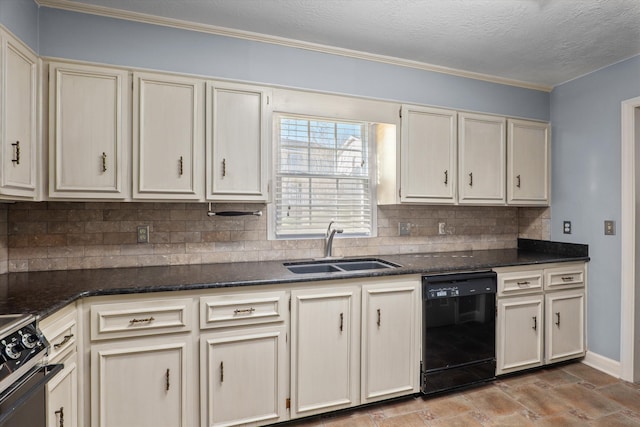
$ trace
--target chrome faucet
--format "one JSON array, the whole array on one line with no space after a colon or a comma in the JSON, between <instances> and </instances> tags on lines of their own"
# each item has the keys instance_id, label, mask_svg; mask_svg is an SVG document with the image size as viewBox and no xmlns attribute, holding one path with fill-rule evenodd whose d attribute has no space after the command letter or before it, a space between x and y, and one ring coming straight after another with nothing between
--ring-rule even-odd
<instances>
[{"instance_id":1,"label":"chrome faucet","mask_svg":"<svg viewBox=\"0 0 640 427\"><path fill-rule=\"evenodd\" d=\"M327 230L325 237L325 258L329 258L332 257L332 245L335 234L338 233L338 234L343 233L343 229L333 229L331 228L334 223L333 219L329 224Z\"/></svg>"}]
</instances>

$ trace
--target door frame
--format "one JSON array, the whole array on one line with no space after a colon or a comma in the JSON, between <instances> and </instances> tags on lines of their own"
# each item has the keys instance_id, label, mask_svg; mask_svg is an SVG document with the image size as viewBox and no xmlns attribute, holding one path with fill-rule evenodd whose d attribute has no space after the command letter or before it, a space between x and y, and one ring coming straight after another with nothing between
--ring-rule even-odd
<instances>
[{"instance_id":1,"label":"door frame","mask_svg":"<svg viewBox=\"0 0 640 427\"><path fill-rule=\"evenodd\" d=\"M640 369L636 364L640 362L640 348L636 348L636 337L640 332L635 324L636 277L635 265L636 251L636 187L635 183L636 167L640 170L640 164L636 165L635 161L636 151L636 126L640 126L640 123L636 123L635 116L636 109L640 107L640 96L622 102L621 109L621 244L621 343L621 379L628 381L640 380L636 374Z\"/></svg>"}]
</instances>

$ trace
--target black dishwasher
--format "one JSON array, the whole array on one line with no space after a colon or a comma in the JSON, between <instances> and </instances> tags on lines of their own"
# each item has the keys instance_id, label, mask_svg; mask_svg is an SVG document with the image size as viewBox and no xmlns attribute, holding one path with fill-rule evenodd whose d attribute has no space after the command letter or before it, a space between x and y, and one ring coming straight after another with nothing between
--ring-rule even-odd
<instances>
[{"instance_id":1,"label":"black dishwasher","mask_svg":"<svg viewBox=\"0 0 640 427\"><path fill-rule=\"evenodd\" d=\"M495 315L496 273L491 271L424 276L422 279L423 301L422 393L429 394L441 392L489 381L495 378Z\"/></svg>"}]
</instances>

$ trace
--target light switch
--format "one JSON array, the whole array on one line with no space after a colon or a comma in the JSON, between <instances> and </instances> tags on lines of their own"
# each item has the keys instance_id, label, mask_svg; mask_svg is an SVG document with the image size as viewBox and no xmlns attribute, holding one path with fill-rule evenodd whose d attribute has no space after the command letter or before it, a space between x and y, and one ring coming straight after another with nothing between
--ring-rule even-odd
<instances>
[{"instance_id":1,"label":"light switch","mask_svg":"<svg viewBox=\"0 0 640 427\"><path fill-rule=\"evenodd\" d=\"M604 223L604 234L607 235L615 235L615 221L611 220L605 220Z\"/></svg>"}]
</instances>

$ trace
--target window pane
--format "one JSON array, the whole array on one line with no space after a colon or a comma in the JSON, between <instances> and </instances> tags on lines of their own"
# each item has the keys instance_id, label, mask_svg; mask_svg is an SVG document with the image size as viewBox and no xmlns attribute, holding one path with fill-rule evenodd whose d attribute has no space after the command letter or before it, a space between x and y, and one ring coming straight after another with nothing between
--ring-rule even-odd
<instances>
[{"instance_id":1,"label":"window pane","mask_svg":"<svg viewBox=\"0 0 640 427\"><path fill-rule=\"evenodd\" d=\"M368 150L366 139L366 127L365 123L335 122L324 120L287 117L281 116L279 120L278 160L276 174L276 235L324 235L328 223L333 219L348 234L371 234L372 212L369 181Z\"/></svg>"}]
</instances>

